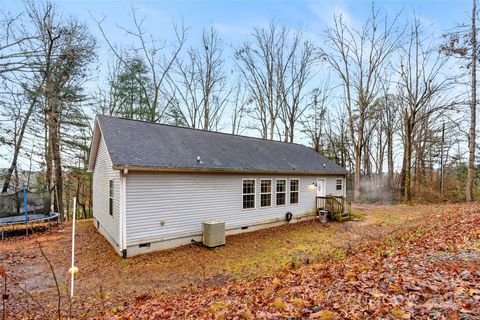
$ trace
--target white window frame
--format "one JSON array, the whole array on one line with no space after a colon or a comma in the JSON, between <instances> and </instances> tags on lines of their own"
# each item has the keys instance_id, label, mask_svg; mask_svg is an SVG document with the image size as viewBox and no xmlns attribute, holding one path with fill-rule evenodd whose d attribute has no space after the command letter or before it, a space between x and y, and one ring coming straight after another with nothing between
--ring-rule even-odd
<instances>
[{"instance_id":1,"label":"white window frame","mask_svg":"<svg viewBox=\"0 0 480 320\"><path fill-rule=\"evenodd\" d=\"M254 178L244 178L242 179L241 190L241 205L242 211L244 211L253 210L257 208L256 197L256 185L257 187L256 179ZM244 195L252 195L253 193L254 199L254 207L250 208L244 208L243 203L244 202L243 199ZM254 182L254 192L252 193L248 193L244 194L243 192L244 186L244 181L246 181L247 180L253 180Z\"/></svg>"},{"instance_id":2,"label":"white window frame","mask_svg":"<svg viewBox=\"0 0 480 320\"><path fill-rule=\"evenodd\" d=\"M271 178L260 178L260 185L259 183L260 189L260 208L268 208L273 206L273 182ZM270 205L268 206L262 206L262 195L264 195L265 194L270 194ZM262 181L270 181L270 192L262 192Z\"/></svg>"},{"instance_id":3,"label":"white window frame","mask_svg":"<svg viewBox=\"0 0 480 320\"><path fill-rule=\"evenodd\" d=\"M290 206L291 205L298 205L300 202L300 179L298 178L292 178L294 179L289 179L289 193L288 191L289 198L288 198ZM299 195L297 197L297 201L296 203L292 203L291 200L291 192L292 194L291 185L291 181L294 180L298 181L298 190L293 192L295 192Z\"/></svg>"},{"instance_id":4,"label":"white window frame","mask_svg":"<svg viewBox=\"0 0 480 320\"><path fill-rule=\"evenodd\" d=\"M335 190L338 191L343 191L343 185L344 184L343 180L344 182L343 178L338 178L336 179ZM338 184L339 186L338 182L340 181L340 189L338 189Z\"/></svg>"},{"instance_id":5,"label":"white window frame","mask_svg":"<svg viewBox=\"0 0 480 320\"><path fill-rule=\"evenodd\" d=\"M278 178L280 179L276 179L275 190L275 205L280 207L285 206L287 205L288 183L288 179L284 178ZM277 204L277 195L279 192L277 190L277 185L279 180L284 181L285 183L285 191L280 193L283 193L285 196L284 201L285 199L284 204Z\"/></svg>"}]
</instances>

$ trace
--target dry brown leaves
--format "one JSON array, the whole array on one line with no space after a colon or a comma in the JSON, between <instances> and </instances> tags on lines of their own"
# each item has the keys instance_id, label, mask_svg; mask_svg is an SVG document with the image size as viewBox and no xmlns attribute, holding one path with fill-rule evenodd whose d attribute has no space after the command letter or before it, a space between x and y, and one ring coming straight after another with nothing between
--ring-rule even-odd
<instances>
[{"instance_id":1,"label":"dry brown leaves","mask_svg":"<svg viewBox=\"0 0 480 320\"><path fill-rule=\"evenodd\" d=\"M338 261L311 265L278 273L273 276L247 282L238 282L223 286L201 290L190 294L171 297L142 298L122 311L110 314L110 318L125 319L197 319L205 318L222 319L278 319L291 317L296 318L329 319L480 319L480 211L477 203L473 207L446 211L438 210L436 214L427 215L422 223L402 228L380 240L368 243L346 258Z\"/></svg>"}]
</instances>

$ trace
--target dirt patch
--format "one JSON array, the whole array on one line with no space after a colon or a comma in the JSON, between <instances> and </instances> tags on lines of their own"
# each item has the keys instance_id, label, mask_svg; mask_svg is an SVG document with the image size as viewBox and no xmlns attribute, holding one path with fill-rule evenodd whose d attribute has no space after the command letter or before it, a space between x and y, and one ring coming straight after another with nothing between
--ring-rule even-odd
<instances>
[{"instance_id":1,"label":"dirt patch","mask_svg":"<svg viewBox=\"0 0 480 320\"><path fill-rule=\"evenodd\" d=\"M216 274L204 281L205 286L210 287L216 286L220 286L224 285L228 283L232 280L228 275L222 274Z\"/></svg>"}]
</instances>

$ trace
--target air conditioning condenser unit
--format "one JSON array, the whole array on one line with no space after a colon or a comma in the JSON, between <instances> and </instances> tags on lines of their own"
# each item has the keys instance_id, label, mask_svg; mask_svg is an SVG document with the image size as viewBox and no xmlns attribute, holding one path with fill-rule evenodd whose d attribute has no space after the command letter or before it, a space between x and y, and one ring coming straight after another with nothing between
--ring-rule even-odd
<instances>
[{"instance_id":1,"label":"air conditioning condenser unit","mask_svg":"<svg viewBox=\"0 0 480 320\"><path fill-rule=\"evenodd\" d=\"M202 241L204 245L211 248L223 245L226 243L225 238L225 222L221 221L203 221L203 237Z\"/></svg>"}]
</instances>

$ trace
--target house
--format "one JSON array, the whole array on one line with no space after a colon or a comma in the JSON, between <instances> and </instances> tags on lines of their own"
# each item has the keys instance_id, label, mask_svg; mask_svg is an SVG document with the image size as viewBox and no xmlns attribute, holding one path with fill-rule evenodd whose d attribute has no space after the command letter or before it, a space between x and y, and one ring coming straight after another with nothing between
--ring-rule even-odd
<instances>
[{"instance_id":1,"label":"house","mask_svg":"<svg viewBox=\"0 0 480 320\"><path fill-rule=\"evenodd\" d=\"M294 221L315 216L316 197L328 195L344 197L346 170L303 145L201 130L98 115L96 119L89 161L89 171L93 172L93 208L94 224L120 255L127 256L188 244L193 239L200 242L202 234L202 221L215 220L224 221L227 235L286 223L286 214L291 213Z\"/></svg>"}]
</instances>

